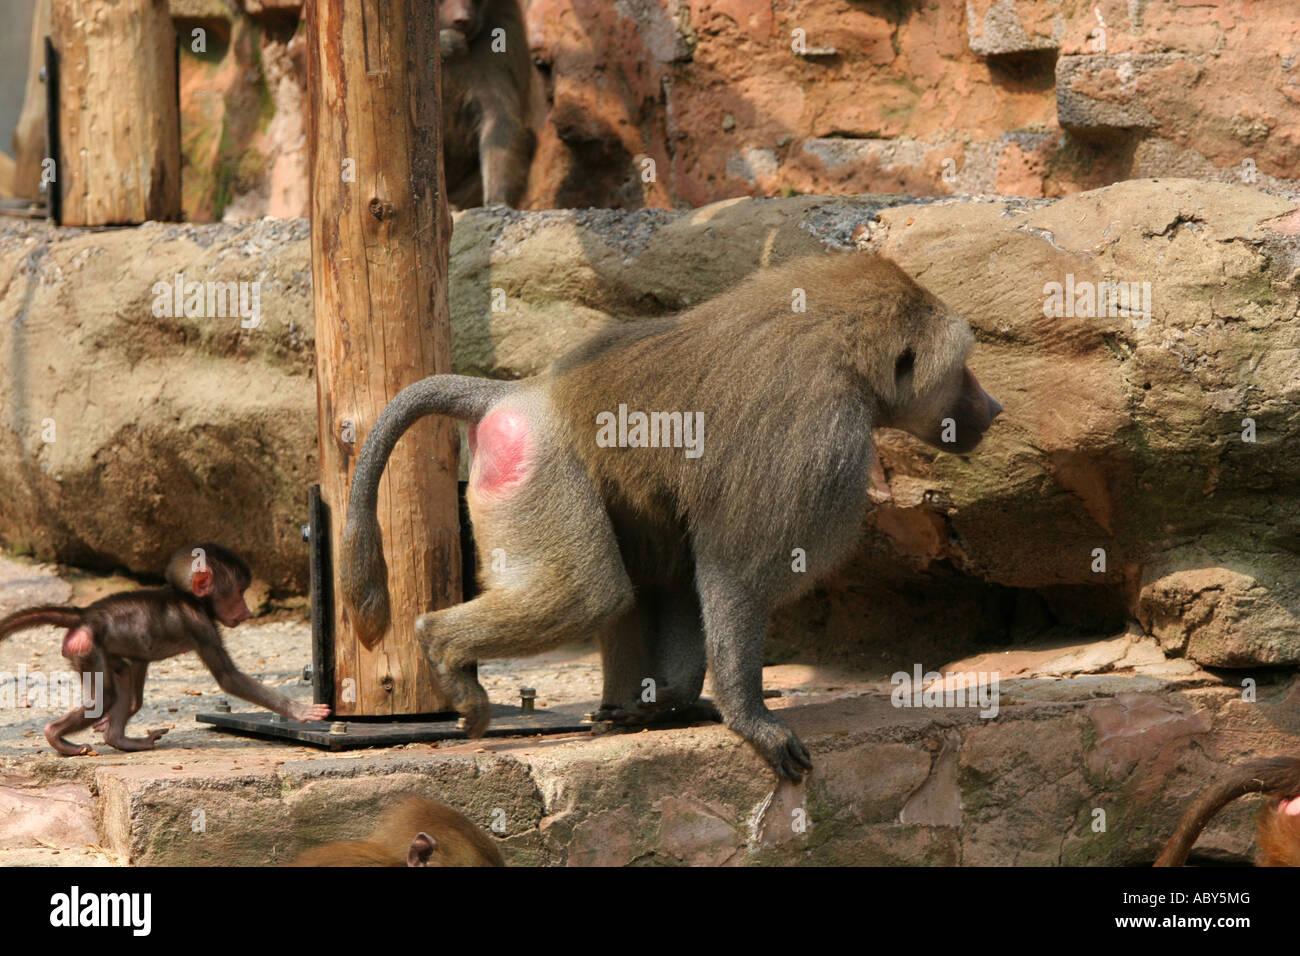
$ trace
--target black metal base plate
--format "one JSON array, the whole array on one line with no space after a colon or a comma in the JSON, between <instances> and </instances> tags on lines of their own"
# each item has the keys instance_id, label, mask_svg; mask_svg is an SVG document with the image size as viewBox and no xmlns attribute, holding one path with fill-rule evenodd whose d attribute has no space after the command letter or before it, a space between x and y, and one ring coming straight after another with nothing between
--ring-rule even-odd
<instances>
[{"instance_id":1,"label":"black metal base plate","mask_svg":"<svg viewBox=\"0 0 1300 956\"><path fill-rule=\"evenodd\" d=\"M456 716L383 720L372 718L351 719L344 717L329 721L298 723L264 711L241 713L205 713L196 715L196 720L221 730L256 737L285 740L335 751L402 745L407 743L467 739L465 731L456 728ZM540 709L525 715L519 706L492 704L488 737L529 736L589 731L593 725L582 720L582 714L598 709L596 702ZM330 734L330 726L337 721L346 724L346 734Z\"/></svg>"}]
</instances>

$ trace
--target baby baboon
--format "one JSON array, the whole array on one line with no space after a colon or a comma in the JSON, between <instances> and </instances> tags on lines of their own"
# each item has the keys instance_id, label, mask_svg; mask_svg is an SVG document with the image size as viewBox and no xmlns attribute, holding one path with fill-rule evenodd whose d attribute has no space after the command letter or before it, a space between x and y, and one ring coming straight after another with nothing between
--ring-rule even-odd
<instances>
[{"instance_id":1,"label":"baby baboon","mask_svg":"<svg viewBox=\"0 0 1300 956\"><path fill-rule=\"evenodd\" d=\"M306 851L288 866L304 867L347 866L404 867L504 866L503 857L495 841L456 810L440 802L422 797L410 796L384 814L372 834L364 840L334 842Z\"/></svg>"},{"instance_id":2,"label":"baby baboon","mask_svg":"<svg viewBox=\"0 0 1300 956\"><path fill-rule=\"evenodd\" d=\"M1183 866L1196 840L1209 821L1230 802L1249 793L1262 793L1266 798L1257 818L1257 838L1260 866L1300 866L1300 758L1276 757L1250 762L1232 771L1198 798L1181 819L1174 835L1154 865L1158 867Z\"/></svg>"},{"instance_id":3,"label":"baby baboon","mask_svg":"<svg viewBox=\"0 0 1300 956\"><path fill-rule=\"evenodd\" d=\"M724 722L757 748L781 776L796 780L812 765L802 741L762 703L762 648L771 613L842 564L857 542L868 498L875 426L898 427L955 454L973 450L1001 408L964 365L975 340L966 322L888 260L860 254L832 254L796 260L752 275L731 290L676 317L628 323L581 347L543 375L513 383L438 374L408 387L391 402L370 431L357 463L341 550L341 591L360 633L378 637L388 626L387 572L375 512L378 479L397 439L420 416L436 413L468 420L473 461L467 497L479 553L501 557L480 567L482 594L470 601L420 618L420 638L473 737L487 730L489 701L471 671L476 660L532 654L595 634L601 637L606 712L674 715L696 704L708 662ZM804 296L807 310L791 309Z\"/></svg>"},{"instance_id":4,"label":"baby baboon","mask_svg":"<svg viewBox=\"0 0 1300 956\"><path fill-rule=\"evenodd\" d=\"M522 13L517 0L439 0L439 38L442 60L442 134L446 189L450 204L460 209L483 205L517 205L525 190L533 147L533 134L527 123L531 67Z\"/></svg>"},{"instance_id":5,"label":"baby baboon","mask_svg":"<svg viewBox=\"0 0 1300 956\"><path fill-rule=\"evenodd\" d=\"M297 703L240 671L226 651L218 624L233 628L251 616L243 596L252 581L249 567L239 555L217 544L205 543L179 549L170 559L164 575L169 587L139 590L110 595L82 608L67 606L40 606L23 609L0 619L0 640L18 631L40 626L67 627L61 652L84 677L102 675L103 691L99 698L49 723L44 730L48 741L59 752L70 757L91 753L91 746L71 743L65 736L92 726L103 732L107 745L126 752L153 749L166 730L154 731L142 739L125 735L126 722L140 710L149 663L194 650L224 691L299 722L321 720L330 714L328 705Z\"/></svg>"}]
</instances>

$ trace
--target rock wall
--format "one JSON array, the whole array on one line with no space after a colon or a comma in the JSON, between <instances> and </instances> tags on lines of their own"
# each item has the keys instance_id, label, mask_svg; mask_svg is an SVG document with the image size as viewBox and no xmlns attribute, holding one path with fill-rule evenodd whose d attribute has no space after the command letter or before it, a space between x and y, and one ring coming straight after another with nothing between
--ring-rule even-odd
<instances>
[{"instance_id":1,"label":"rock wall","mask_svg":"<svg viewBox=\"0 0 1300 956\"><path fill-rule=\"evenodd\" d=\"M969 318L980 340L971 367L1007 409L977 453L965 459L934 451L899 433L882 432L879 444L895 500L870 514L861 549L849 567L776 621L773 656L823 657L873 670L1029 638L1117 632L1136 620L1172 654L1223 667L1300 663L1297 413L1300 384L1299 214L1296 205L1245 187L1164 180L1128 182L1056 201L805 197L729 201L686 212L476 210L456 216L452 245L453 362L462 372L511 378L531 374L605 324L673 311L716 293L767 262L849 244L884 252ZM302 589L307 559L297 533L316 464L307 224L266 221L242 226L160 226L93 232L8 224L0 234L0 348L5 364L0 414L0 542L44 557L152 572L181 538L220 536L244 542L259 573L278 589ZM158 282L167 291L182 271L186 281L262 281L260 326L241 330L239 318L159 317ZM1107 282L1132 290L1132 316L1110 307Z\"/></svg>"},{"instance_id":2,"label":"rock wall","mask_svg":"<svg viewBox=\"0 0 1300 956\"><path fill-rule=\"evenodd\" d=\"M539 140L524 208L624 208L697 206L736 196L902 192L917 195L998 193L1034 197L1067 195L1129 178L1179 176L1294 192L1300 182L1293 160L1300 138L1299 22L1291 0L1234 0L1198 5L1128 0L934 0L904 3L816 0L524 0L538 93L531 120ZM229 0L172 0L182 42L181 70L185 211L191 221L306 215L305 70L297 0L236 4ZM194 50L193 30L206 30L203 51Z\"/></svg>"}]
</instances>

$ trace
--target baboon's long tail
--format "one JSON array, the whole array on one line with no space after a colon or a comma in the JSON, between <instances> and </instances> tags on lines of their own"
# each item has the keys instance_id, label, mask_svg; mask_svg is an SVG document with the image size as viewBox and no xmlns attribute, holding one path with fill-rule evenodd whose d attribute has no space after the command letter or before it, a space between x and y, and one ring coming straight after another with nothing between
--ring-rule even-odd
<instances>
[{"instance_id":1,"label":"baboon's long tail","mask_svg":"<svg viewBox=\"0 0 1300 956\"><path fill-rule=\"evenodd\" d=\"M81 609L70 606L43 605L26 608L15 612L0 620L0 641L17 632L40 626L50 626L71 628L81 623L82 617Z\"/></svg>"},{"instance_id":2,"label":"baboon's long tail","mask_svg":"<svg viewBox=\"0 0 1300 956\"><path fill-rule=\"evenodd\" d=\"M1264 793L1287 799L1300 794L1300 759L1289 757L1275 757L1247 763L1225 777L1200 796L1184 815L1170 841L1155 863L1156 867L1184 866L1191 848L1208 822L1229 803L1249 793Z\"/></svg>"},{"instance_id":3,"label":"baboon's long tail","mask_svg":"<svg viewBox=\"0 0 1300 956\"><path fill-rule=\"evenodd\" d=\"M426 415L439 414L477 423L495 402L514 387L514 383L441 373L407 386L388 404L368 434L358 460L349 497L347 519L340 550L340 579L342 595L361 639L375 640L388 628L390 613L387 585L387 568L383 554L381 534L376 515L378 483L396 442L413 423Z\"/></svg>"}]
</instances>

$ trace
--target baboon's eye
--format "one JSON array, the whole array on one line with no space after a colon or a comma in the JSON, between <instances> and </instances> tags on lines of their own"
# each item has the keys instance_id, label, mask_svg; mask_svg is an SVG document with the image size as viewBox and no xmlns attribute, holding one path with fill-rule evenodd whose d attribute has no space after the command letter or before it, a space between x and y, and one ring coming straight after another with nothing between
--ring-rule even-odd
<instances>
[{"instance_id":1,"label":"baboon's eye","mask_svg":"<svg viewBox=\"0 0 1300 956\"><path fill-rule=\"evenodd\" d=\"M914 355L913 350L909 347L901 353L896 361L896 366L895 370L896 378L901 380L903 377L911 374L914 366Z\"/></svg>"}]
</instances>

